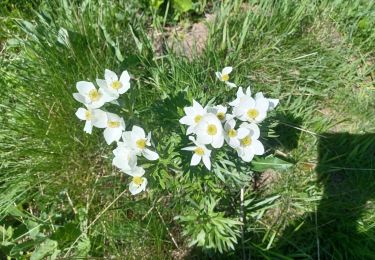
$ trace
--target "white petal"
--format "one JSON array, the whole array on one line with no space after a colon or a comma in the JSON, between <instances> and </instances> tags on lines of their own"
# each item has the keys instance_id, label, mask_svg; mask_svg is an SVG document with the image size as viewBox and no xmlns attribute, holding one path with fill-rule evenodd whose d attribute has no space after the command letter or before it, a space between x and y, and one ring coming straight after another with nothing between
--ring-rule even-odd
<instances>
[{"instance_id":1,"label":"white petal","mask_svg":"<svg viewBox=\"0 0 375 260\"><path fill-rule=\"evenodd\" d=\"M93 109L91 113L92 113L92 122L95 127L100 128L106 128L108 119L107 118L107 113L99 109Z\"/></svg>"},{"instance_id":2,"label":"white petal","mask_svg":"<svg viewBox=\"0 0 375 260\"><path fill-rule=\"evenodd\" d=\"M247 136L250 132L250 130L246 128L242 127L240 127L239 129L238 127L237 134L237 138L242 139Z\"/></svg>"},{"instance_id":3,"label":"white petal","mask_svg":"<svg viewBox=\"0 0 375 260\"><path fill-rule=\"evenodd\" d=\"M101 88L105 88L108 89L107 86L107 84L105 80L101 79L96 79L96 81L97 85Z\"/></svg>"},{"instance_id":4,"label":"white petal","mask_svg":"<svg viewBox=\"0 0 375 260\"><path fill-rule=\"evenodd\" d=\"M230 82L226 81L225 84L231 88L236 88L237 87L235 83Z\"/></svg>"},{"instance_id":5,"label":"white petal","mask_svg":"<svg viewBox=\"0 0 375 260\"><path fill-rule=\"evenodd\" d=\"M189 125L193 125L195 123L193 117L189 116L185 116L183 117L178 121L182 124Z\"/></svg>"},{"instance_id":6,"label":"white petal","mask_svg":"<svg viewBox=\"0 0 375 260\"><path fill-rule=\"evenodd\" d=\"M220 72L215 72L216 77L221 81L222 81L221 75L222 76Z\"/></svg>"},{"instance_id":7,"label":"white petal","mask_svg":"<svg viewBox=\"0 0 375 260\"><path fill-rule=\"evenodd\" d=\"M130 80L130 76L128 72L129 71L124 70L126 71L123 71L120 77L120 82L124 84L125 83L129 82Z\"/></svg>"},{"instance_id":8,"label":"white petal","mask_svg":"<svg viewBox=\"0 0 375 260\"><path fill-rule=\"evenodd\" d=\"M198 147L192 146L188 147L185 147L180 150L190 151L193 151Z\"/></svg>"},{"instance_id":9,"label":"white petal","mask_svg":"<svg viewBox=\"0 0 375 260\"><path fill-rule=\"evenodd\" d=\"M211 168L211 164L210 157L206 155L205 154L202 158L204 164L209 171Z\"/></svg>"},{"instance_id":10,"label":"white petal","mask_svg":"<svg viewBox=\"0 0 375 260\"><path fill-rule=\"evenodd\" d=\"M123 94L129 90L130 88L130 84L129 82L126 82L122 83L122 86L118 91L119 94Z\"/></svg>"},{"instance_id":11,"label":"white petal","mask_svg":"<svg viewBox=\"0 0 375 260\"><path fill-rule=\"evenodd\" d=\"M87 110L83 108L79 108L76 112L75 114L79 119L83 120L87 120L86 115Z\"/></svg>"},{"instance_id":12,"label":"white petal","mask_svg":"<svg viewBox=\"0 0 375 260\"><path fill-rule=\"evenodd\" d=\"M246 161L244 162L249 162L253 159L254 155L254 153L252 153L250 149L245 149L241 155L242 160Z\"/></svg>"},{"instance_id":13,"label":"white petal","mask_svg":"<svg viewBox=\"0 0 375 260\"><path fill-rule=\"evenodd\" d=\"M269 103L268 111L269 109L269 111L274 109L278 104L279 103L279 99L268 99Z\"/></svg>"},{"instance_id":14,"label":"white petal","mask_svg":"<svg viewBox=\"0 0 375 260\"><path fill-rule=\"evenodd\" d=\"M197 134L197 142L201 143L202 144L210 144L212 141L212 137L209 135L205 133L201 133Z\"/></svg>"},{"instance_id":15,"label":"white petal","mask_svg":"<svg viewBox=\"0 0 375 260\"><path fill-rule=\"evenodd\" d=\"M213 138L212 143L211 142L212 147L217 148L221 148L223 146L224 142L224 136L221 134L218 135L214 137L216 138Z\"/></svg>"},{"instance_id":16,"label":"white petal","mask_svg":"<svg viewBox=\"0 0 375 260\"><path fill-rule=\"evenodd\" d=\"M195 125L192 125L188 127L186 133L186 135L189 135L195 132L195 127L196 129Z\"/></svg>"},{"instance_id":17,"label":"white petal","mask_svg":"<svg viewBox=\"0 0 375 260\"><path fill-rule=\"evenodd\" d=\"M222 74L230 74L232 72L233 68L231 67L226 67L222 70Z\"/></svg>"},{"instance_id":18,"label":"white petal","mask_svg":"<svg viewBox=\"0 0 375 260\"><path fill-rule=\"evenodd\" d=\"M260 130L258 126L259 125L257 125L253 123L248 123L247 122L246 127L250 132L250 133L252 140L257 139L259 138L260 134Z\"/></svg>"},{"instance_id":19,"label":"white petal","mask_svg":"<svg viewBox=\"0 0 375 260\"><path fill-rule=\"evenodd\" d=\"M90 134L92 133L92 129L93 127L91 121L86 121L85 125L84 130L86 133Z\"/></svg>"},{"instance_id":20,"label":"white petal","mask_svg":"<svg viewBox=\"0 0 375 260\"><path fill-rule=\"evenodd\" d=\"M149 160L154 161L152 160L157 160L159 157L159 155L155 152L148 149L144 149L143 152L144 157Z\"/></svg>"},{"instance_id":21,"label":"white petal","mask_svg":"<svg viewBox=\"0 0 375 260\"><path fill-rule=\"evenodd\" d=\"M265 151L264 148L263 144L258 140L253 140L252 144L251 146L254 154L257 155L263 155Z\"/></svg>"},{"instance_id":22,"label":"white petal","mask_svg":"<svg viewBox=\"0 0 375 260\"><path fill-rule=\"evenodd\" d=\"M265 98L259 98L255 100L256 105L255 103L256 108L260 111L267 111L269 106L269 100Z\"/></svg>"},{"instance_id":23,"label":"white petal","mask_svg":"<svg viewBox=\"0 0 375 260\"><path fill-rule=\"evenodd\" d=\"M196 112L200 113L205 110L197 101L193 100L193 108Z\"/></svg>"},{"instance_id":24,"label":"white petal","mask_svg":"<svg viewBox=\"0 0 375 260\"><path fill-rule=\"evenodd\" d=\"M240 146L240 142L239 139L235 138L230 138L228 143L232 148L236 148Z\"/></svg>"},{"instance_id":25,"label":"white petal","mask_svg":"<svg viewBox=\"0 0 375 260\"><path fill-rule=\"evenodd\" d=\"M143 129L144 128L142 128L138 126L134 125L132 129L132 134L137 137L141 138L145 138L145 133Z\"/></svg>"},{"instance_id":26,"label":"white petal","mask_svg":"<svg viewBox=\"0 0 375 260\"><path fill-rule=\"evenodd\" d=\"M78 93L73 93L73 95L74 99L81 103L86 104L90 101L85 98L85 97Z\"/></svg>"},{"instance_id":27,"label":"white petal","mask_svg":"<svg viewBox=\"0 0 375 260\"><path fill-rule=\"evenodd\" d=\"M107 83L107 84L111 84L114 81L118 80L118 78L117 74L110 70L106 69L105 70L105 79Z\"/></svg>"},{"instance_id":28,"label":"white petal","mask_svg":"<svg viewBox=\"0 0 375 260\"><path fill-rule=\"evenodd\" d=\"M121 137L122 134L122 130L119 128L106 128L104 131L104 137L108 145L115 141L119 141Z\"/></svg>"},{"instance_id":29,"label":"white petal","mask_svg":"<svg viewBox=\"0 0 375 260\"><path fill-rule=\"evenodd\" d=\"M198 165L201 160L202 157L198 155L195 153L194 153L191 160L191 164L189 165L194 166Z\"/></svg>"},{"instance_id":30,"label":"white petal","mask_svg":"<svg viewBox=\"0 0 375 260\"><path fill-rule=\"evenodd\" d=\"M80 81L76 83L76 87L79 93L84 96L88 95L88 94L91 90L96 89L93 83L91 82L84 81Z\"/></svg>"},{"instance_id":31,"label":"white petal","mask_svg":"<svg viewBox=\"0 0 375 260\"><path fill-rule=\"evenodd\" d=\"M260 109L259 114L255 119L254 121L257 123L260 123L261 122L266 118L267 114L267 110L261 110Z\"/></svg>"}]
</instances>

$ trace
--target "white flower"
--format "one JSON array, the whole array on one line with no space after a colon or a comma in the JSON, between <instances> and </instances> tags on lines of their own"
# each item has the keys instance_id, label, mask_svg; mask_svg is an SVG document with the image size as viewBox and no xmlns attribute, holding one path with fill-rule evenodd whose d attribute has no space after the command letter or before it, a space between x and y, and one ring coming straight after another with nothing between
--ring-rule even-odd
<instances>
[{"instance_id":1,"label":"white flower","mask_svg":"<svg viewBox=\"0 0 375 260\"><path fill-rule=\"evenodd\" d=\"M79 108L75 114L80 119L86 121L85 125L84 130L86 133L91 134L93 126L100 128L106 128L107 118L106 112L103 111L99 109L93 109L89 108L87 109L83 108Z\"/></svg>"},{"instance_id":2,"label":"white flower","mask_svg":"<svg viewBox=\"0 0 375 260\"><path fill-rule=\"evenodd\" d=\"M107 124L103 134L107 144L110 144L115 141L119 141L121 137L122 133L125 129L125 124L124 119L115 114L107 112Z\"/></svg>"},{"instance_id":3,"label":"white flower","mask_svg":"<svg viewBox=\"0 0 375 260\"><path fill-rule=\"evenodd\" d=\"M236 121L233 119L231 119L227 121L224 126L225 135L225 139L228 144L229 145L233 148L236 148L240 146L240 139L242 139L246 137L249 133L250 132L247 128L243 127L240 126L237 130L235 129Z\"/></svg>"},{"instance_id":4,"label":"white flower","mask_svg":"<svg viewBox=\"0 0 375 260\"><path fill-rule=\"evenodd\" d=\"M102 88L111 96L115 97L116 99L122 94L129 90L130 86L130 77L127 71L123 71L119 79L117 75L117 74L107 69L105 71L105 80L99 79L96 80L97 84Z\"/></svg>"},{"instance_id":5,"label":"white flower","mask_svg":"<svg viewBox=\"0 0 375 260\"><path fill-rule=\"evenodd\" d=\"M221 122L225 122L226 119L227 107L220 105L216 105L218 106L210 107L207 110L207 112L215 114Z\"/></svg>"},{"instance_id":6,"label":"white flower","mask_svg":"<svg viewBox=\"0 0 375 260\"><path fill-rule=\"evenodd\" d=\"M230 106L236 106L242 101L246 99L246 95L248 97L251 97L251 92L250 87L247 88L245 94L243 91L242 87L239 87L237 91L237 96L235 100L229 103Z\"/></svg>"},{"instance_id":7,"label":"white flower","mask_svg":"<svg viewBox=\"0 0 375 260\"><path fill-rule=\"evenodd\" d=\"M185 107L184 110L186 115L179 120L180 124L184 124L189 126L186 132L187 135L193 133L195 128L199 122L200 122L207 112L206 108L203 108L197 101L193 100L193 106L191 107Z\"/></svg>"},{"instance_id":8,"label":"white flower","mask_svg":"<svg viewBox=\"0 0 375 260\"><path fill-rule=\"evenodd\" d=\"M278 105L279 101L279 99L274 99L266 98L269 102L268 111L272 110ZM264 98L266 97L264 97L262 92L259 92L255 94L255 100Z\"/></svg>"},{"instance_id":9,"label":"white flower","mask_svg":"<svg viewBox=\"0 0 375 260\"><path fill-rule=\"evenodd\" d=\"M128 147L127 148L123 142L118 142L118 147L112 151L115 156L112 162L114 166L118 167L121 170L126 173L130 172L137 164L137 157L134 151Z\"/></svg>"},{"instance_id":10,"label":"white flower","mask_svg":"<svg viewBox=\"0 0 375 260\"><path fill-rule=\"evenodd\" d=\"M211 168L211 162L210 160L211 150L207 149L205 145L197 143L194 138L190 138L190 140L192 140L195 145L196 146L191 146L183 148L181 149L184 150L189 151L193 151L194 153L192 157L190 165L193 166L198 165L200 162L202 160L207 169L210 170Z\"/></svg>"},{"instance_id":11,"label":"white flower","mask_svg":"<svg viewBox=\"0 0 375 260\"><path fill-rule=\"evenodd\" d=\"M211 113L207 113L202 119L199 124L195 128L197 136L197 142L203 144L210 144L215 148L221 148L224 142L224 138L222 125L220 121L217 117L217 116Z\"/></svg>"},{"instance_id":12,"label":"white flower","mask_svg":"<svg viewBox=\"0 0 375 260\"><path fill-rule=\"evenodd\" d=\"M217 78L221 81L225 82L225 84L232 88L234 88L237 86L234 83L230 82L229 81L229 74L232 72L233 68L231 67L226 67L221 71L223 72L216 72L215 74Z\"/></svg>"},{"instance_id":13,"label":"white flower","mask_svg":"<svg viewBox=\"0 0 375 260\"><path fill-rule=\"evenodd\" d=\"M77 82L76 87L78 91L78 93L73 93L73 97L79 102L80 102L93 109L95 108L99 108L104 105L104 103L112 101L113 100L101 87L98 91L95 87L93 83L85 81L81 81Z\"/></svg>"},{"instance_id":14,"label":"white flower","mask_svg":"<svg viewBox=\"0 0 375 260\"><path fill-rule=\"evenodd\" d=\"M240 102L234 107L233 111L234 115L242 121L245 121L259 123L263 121L266 118L269 105L269 101L265 98L258 98L255 100L247 95L242 97Z\"/></svg>"},{"instance_id":15,"label":"white flower","mask_svg":"<svg viewBox=\"0 0 375 260\"><path fill-rule=\"evenodd\" d=\"M147 146L151 146L151 132L149 132L146 138L145 132L142 128L137 126L133 126L132 131L128 131L123 133L123 140L126 146L131 148L134 149L135 153L138 155L143 155L146 159L151 160L157 160L160 156L155 152L148 149Z\"/></svg>"},{"instance_id":16,"label":"white flower","mask_svg":"<svg viewBox=\"0 0 375 260\"><path fill-rule=\"evenodd\" d=\"M256 124L252 123L248 123L244 122L239 126L242 127L249 129L249 134L240 140L240 145L236 149L238 156L240 156L245 162L249 162L253 159L254 155L263 155L264 153L264 147L263 145L258 139L260 135L260 131L258 126Z\"/></svg>"},{"instance_id":17,"label":"white flower","mask_svg":"<svg viewBox=\"0 0 375 260\"><path fill-rule=\"evenodd\" d=\"M142 167L141 167L136 166L127 174L133 177L132 180L129 185L129 190L133 196L143 191L145 191L147 183L147 179L145 177L141 177L144 175L145 171Z\"/></svg>"}]
</instances>

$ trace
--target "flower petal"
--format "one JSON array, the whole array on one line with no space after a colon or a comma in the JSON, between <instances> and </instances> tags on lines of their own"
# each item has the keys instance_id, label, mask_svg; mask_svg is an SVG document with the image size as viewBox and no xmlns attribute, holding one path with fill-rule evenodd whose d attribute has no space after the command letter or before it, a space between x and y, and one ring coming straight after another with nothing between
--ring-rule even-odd
<instances>
[{"instance_id":1,"label":"flower petal","mask_svg":"<svg viewBox=\"0 0 375 260\"><path fill-rule=\"evenodd\" d=\"M122 133L122 130L119 128L106 128L104 131L104 135L105 141L106 141L108 145L115 141L119 141L121 137Z\"/></svg>"},{"instance_id":2,"label":"flower petal","mask_svg":"<svg viewBox=\"0 0 375 260\"><path fill-rule=\"evenodd\" d=\"M205 154L202 158L204 164L209 171L211 168L211 164L210 157L206 155Z\"/></svg>"},{"instance_id":3,"label":"flower petal","mask_svg":"<svg viewBox=\"0 0 375 260\"><path fill-rule=\"evenodd\" d=\"M263 144L258 140L253 140L253 142L251 146L252 148L253 153L256 155L263 155L265 151L264 148Z\"/></svg>"},{"instance_id":4,"label":"flower petal","mask_svg":"<svg viewBox=\"0 0 375 260\"><path fill-rule=\"evenodd\" d=\"M81 120L87 120L86 115L87 110L83 108L79 108L76 112L75 115Z\"/></svg>"},{"instance_id":5,"label":"flower petal","mask_svg":"<svg viewBox=\"0 0 375 260\"><path fill-rule=\"evenodd\" d=\"M198 165L201 160L202 157L198 155L195 153L194 153L192 157L190 165L193 166L194 166Z\"/></svg>"},{"instance_id":6,"label":"flower petal","mask_svg":"<svg viewBox=\"0 0 375 260\"><path fill-rule=\"evenodd\" d=\"M93 83L92 82L84 81L80 81L76 83L76 87L79 93L84 96L88 95L88 94L91 90L96 89Z\"/></svg>"},{"instance_id":7,"label":"flower petal","mask_svg":"<svg viewBox=\"0 0 375 260\"><path fill-rule=\"evenodd\" d=\"M107 121L108 121L107 117L107 113L102 110L98 109L93 109L91 113L92 113L92 122L95 127L100 128L106 128L107 126Z\"/></svg>"},{"instance_id":8,"label":"flower petal","mask_svg":"<svg viewBox=\"0 0 375 260\"><path fill-rule=\"evenodd\" d=\"M158 159L159 157L159 155L157 153L146 148L146 149L143 150L143 154L146 159L153 161Z\"/></svg>"},{"instance_id":9,"label":"flower petal","mask_svg":"<svg viewBox=\"0 0 375 260\"><path fill-rule=\"evenodd\" d=\"M85 97L78 93L73 93L73 95L74 99L81 103L85 104L85 105L89 102Z\"/></svg>"},{"instance_id":10,"label":"flower petal","mask_svg":"<svg viewBox=\"0 0 375 260\"><path fill-rule=\"evenodd\" d=\"M89 133L87 134L91 134L92 133L92 129L93 127L91 121L86 121L84 129L84 132Z\"/></svg>"},{"instance_id":11,"label":"flower petal","mask_svg":"<svg viewBox=\"0 0 375 260\"><path fill-rule=\"evenodd\" d=\"M235 83L230 82L226 81L225 84L231 88L236 88L237 87Z\"/></svg>"},{"instance_id":12,"label":"flower petal","mask_svg":"<svg viewBox=\"0 0 375 260\"><path fill-rule=\"evenodd\" d=\"M105 70L105 79L108 85L112 83L114 81L118 80L118 78L117 74L110 70L106 69Z\"/></svg>"},{"instance_id":13,"label":"flower petal","mask_svg":"<svg viewBox=\"0 0 375 260\"><path fill-rule=\"evenodd\" d=\"M222 70L222 74L230 74L232 72L233 68L231 67L226 67Z\"/></svg>"}]
</instances>

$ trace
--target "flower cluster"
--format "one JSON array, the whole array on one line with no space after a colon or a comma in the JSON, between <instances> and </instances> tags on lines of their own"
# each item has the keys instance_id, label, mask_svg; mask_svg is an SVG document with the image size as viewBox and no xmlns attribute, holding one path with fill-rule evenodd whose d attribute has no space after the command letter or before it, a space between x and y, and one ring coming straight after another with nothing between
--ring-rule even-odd
<instances>
[{"instance_id":1,"label":"flower cluster","mask_svg":"<svg viewBox=\"0 0 375 260\"><path fill-rule=\"evenodd\" d=\"M76 113L77 118L85 121L84 132L91 134L93 126L105 129L103 133L106 143L109 145L116 141L118 147L113 150L114 157L113 164L126 174L132 176L132 180L129 186L129 190L134 195L146 190L147 180L144 176L145 170L141 167L137 165L137 156L143 156L149 160L157 160L159 157L157 153L148 149L148 146L151 146L151 133L146 134L142 128L134 125L131 131L125 131L125 122L123 118L113 113L108 112L101 109L105 103L111 102L115 104L120 95L126 93L130 88L130 77L127 71L123 71L119 79L116 73L106 69L104 79L97 79L96 82L99 87L98 90L92 82L82 81L77 82L76 87L79 92L72 95L77 101L85 105L85 108L79 108Z\"/></svg>"},{"instance_id":2,"label":"flower cluster","mask_svg":"<svg viewBox=\"0 0 375 260\"><path fill-rule=\"evenodd\" d=\"M236 150L239 157L246 162L250 162L255 155L260 155L264 154L264 146L259 140L260 134L260 130L258 126L266 117L268 111L274 109L278 104L279 100L265 98L261 92L255 94L254 99L251 95L250 87L244 92L240 86L237 92L237 98L228 104L232 109L231 113L228 113L228 107L220 105L204 107L193 99L193 106L183 108L186 115L180 119L180 123L188 126L186 133L194 145L182 149L192 151L193 155L191 161L192 166L198 165L201 160L208 170L212 169L210 158L212 150L220 148L224 145L224 141L231 147ZM232 71L232 67L225 67L222 72L216 72L217 77L231 87L236 87L234 83L228 82L229 78L228 74ZM238 125L237 119L243 123Z\"/></svg>"}]
</instances>

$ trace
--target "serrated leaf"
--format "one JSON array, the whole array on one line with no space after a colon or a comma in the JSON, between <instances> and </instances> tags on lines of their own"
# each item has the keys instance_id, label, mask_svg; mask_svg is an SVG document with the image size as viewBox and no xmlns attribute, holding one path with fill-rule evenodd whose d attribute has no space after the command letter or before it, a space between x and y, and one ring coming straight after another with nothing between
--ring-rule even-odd
<instances>
[{"instance_id":1,"label":"serrated leaf","mask_svg":"<svg viewBox=\"0 0 375 260\"><path fill-rule=\"evenodd\" d=\"M272 155L265 158L257 158L252 161L252 169L255 171L261 172L266 170L268 169L281 170L285 170L292 166L293 164L289 162L283 160Z\"/></svg>"}]
</instances>

